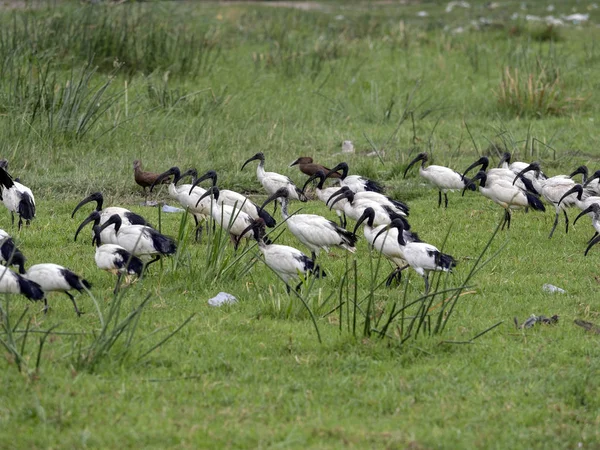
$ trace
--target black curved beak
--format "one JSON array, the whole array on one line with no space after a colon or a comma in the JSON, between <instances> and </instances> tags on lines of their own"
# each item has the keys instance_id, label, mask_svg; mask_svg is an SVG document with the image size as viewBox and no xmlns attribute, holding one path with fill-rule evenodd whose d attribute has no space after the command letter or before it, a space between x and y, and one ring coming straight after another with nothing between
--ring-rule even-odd
<instances>
[{"instance_id":1,"label":"black curved beak","mask_svg":"<svg viewBox=\"0 0 600 450\"><path fill-rule=\"evenodd\" d=\"M587 180L588 174L589 174L587 166L583 165L581 166L580 166L572 172L569 176L569 178L573 178L575 176L579 174L582 174L582 181L584 184Z\"/></svg>"},{"instance_id":2,"label":"black curved beak","mask_svg":"<svg viewBox=\"0 0 600 450\"><path fill-rule=\"evenodd\" d=\"M462 178L464 179L467 173L477 166L481 166L483 168L480 170L485 170L483 167L485 164L487 169L487 164L489 164L489 160L485 157L481 157L476 161L469 166L462 174Z\"/></svg>"},{"instance_id":3,"label":"black curved beak","mask_svg":"<svg viewBox=\"0 0 600 450\"><path fill-rule=\"evenodd\" d=\"M346 178L349 168L347 163L345 162L341 162L334 167L330 169L325 178L329 178L334 172L336 172L340 175L342 179ZM340 174L339 172L341 169L342 173Z\"/></svg>"},{"instance_id":4,"label":"black curved beak","mask_svg":"<svg viewBox=\"0 0 600 450\"><path fill-rule=\"evenodd\" d=\"M180 171L177 167L173 167L158 176L151 185L149 190L152 192L156 184L161 184L163 180L172 175L174 176L173 183L177 185L177 183L181 177Z\"/></svg>"},{"instance_id":5,"label":"black curved beak","mask_svg":"<svg viewBox=\"0 0 600 450\"><path fill-rule=\"evenodd\" d=\"M345 193L345 192L349 190L350 189L346 186L345 186L340 189L332 194L327 200L326 205L329 205L329 203L332 199L333 198Z\"/></svg>"},{"instance_id":6,"label":"black curved beak","mask_svg":"<svg viewBox=\"0 0 600 450\"><path fill-rule=\"evenodd\" d=\"M351 202L350 198L353 196L353 192L348 190L339 195L329 206L330 211L336 203L343 199L346 199Z\"/></svg>"},{"instance_id":7,"label":"black curved beak","mask_svg":"<svg viewBox=\"0 0 600 450\"><path fill-rule=\"evenodd\" d=\"M96 210L96 211L100 211L102 208L103 201L103 197L101 192L97 192L90 195L84 199L76 206L71 215L71 218L74 218L75 213L84 205L90 202L94 201L97 203Z\"/></svg>"},{"instance_id":8,"label":"black curved beak","mask_svg":"<svg viewBox=\"0 0 600 450\"><path fill-rule=\"evenodd\" d=\"M281 197L282 197L277 191L276 193L267 198L260 207L260 209L264 209L267 204Z\"/></svg>"},{"instance_id":9,"label":"black curved beak","mask_svg":"<svg viewBox=\"0 0 600 450\"><path fill-rule=\"evenodd\" d=\"M558 207L559 206L565 198L573 194L574 193L578 193L578 197L577 195L578 200L581 200L581 196L583 192L583 187L580 185L575 185L575 186L567 191L560 199L558 203Z\"/></svg>"},{"instance_id":10,"label":"black curved beak","mask_svg":"<svg viewBox=\"0 0 600 450\"><path fill-rule=\"evenodd\" d=\"M584 216L594 211L594 209L593 205L590 205L589 207L582 211L580 213L575 219L573 223L574 226L575 224L579 218Z\"/></svg>"},{"instance_id":11,"label":"black curved beak","mask_svg":"<svg viewBox=\"0 0 600 450\"><path fill-rule=\"evenodd\" d=\"M243 170L244 168L249 162L257 160L261 160L262 159L260 155L261 154L257 154L245 161L240 170Z\"/></svg>"},{"instance_id":12,"label":"black curved beak","mask_svg":"<svg viewBox=\"0 0 600 450\"><path fill-rule=\"evenodd\" d=\"M109 219L100 226L100 231L102 231L112 225L114 225L115 231L117 234L122 224L122 220L120 216L117 214L115 214L111 216L110 215Z\"/></svg>"},{"instance_id":13,"label":"black curved beak","mask_svg":"<svg viewBox=\"0 0 600 450\"><path fill-rule=\"evenodd\" d=\"M600 242L600 233L599 235L593 238L588 245L584 253L584 256L587 256L587 254L591 248L592 247L599 242Z\"/></svg>"},{"instance_id":14,"label":"black curved beak","mask_svg":"<svg viewBox=\"0 0 600 450\"><path fill-rule=\"evenodd\" d=\"M514 185L517 179L518 179L524 175L526 173L530 171L535 170L539 172L539 166L538 166L535 164L531 164L529 165L517 174L513 180L512 184Z\"/></svg>"},{"instance_id":15,"label":"black curved beak","mask_svg":"<svg viewBox=\"0 0 600 450\"><path fill-rule=\"evenodd\" d=\"M420 153L417 157L412 160L406 168L403 175L403 178L406 178L407 173L413 165L417 163L418 162L423 160L423 155L421 154Z\"/></svg>"},{"instance_id":16,"label":"black curved beak","mask_svg":"<svg viewBox=\"0 0 600 450\"><path fill-rule=\"evenodd\" d=\"M374 211L370 208L366 208L365 210L357 222L353 230L353 233L356 237L356 233L359 227L363 222L369 218L370 218ZM372 211L367 211L370 209Z\"/></svg>"},{"instance_id":17,"label":"black curved beak","mask_svg":"<svg viewBox=\"0 0 600 450\"><path fill-rule=\"evenodd\" d=\"M218 188L215 186L214 186L209 189L203 194L200 197L196 203L195 207L196 206L197 207L200 202L205 198L212 195L213 196L216 198L218 198Z\"/></svg>"},{"instance_id":18,"label":"black curved beak","mask_svg":"<svg viewBox=\"0 0 600 450\"><path fill-rule=\"evenodd\" d=\"M75 242L77 239L78 235L83 228L89 223L94 222L95 225L99 225L98 224L100 220L100 215L97 211L93 211L79 226L75 233L74 240Z\"/></svg>"},{"instance_id":19,"label":"black curved beak","mask_svg":"<svg viewBox=\"0 0 600 450\"><path fill-rule=\"evenodd\" d=\"M310 176L305 183L302 188L302 190L303 194L305 190L309 183L318 178L323 179L327 178L326 177L324 173L322 173L316 172L316 173Z\"/></svg>"},{"instance_id":20,"label":"black curved beak","mask_svg":"<svg viewBox=\"0 0 600 450\"><path fill-rule=\"evenodd\" d=\"M189 191L188 195L191 195L192 192L195 187L202 182L208 179L212 179L212 187L216 186L216 181L217 177L216 172L212 171L208 171L199 178L196 179L193 183Z\"/></svg>"},{"instance_id":21,"label":"black curved beak","mask_svg":"<svg viewBox=\"0 0 600 450\"><path fill-rule=\"evenodd\" d=\"M587 187L593 180L598 179L600 178L600 170L595 172L594 173L583 185L583 187Z\"/></svg>"}]
</instances>

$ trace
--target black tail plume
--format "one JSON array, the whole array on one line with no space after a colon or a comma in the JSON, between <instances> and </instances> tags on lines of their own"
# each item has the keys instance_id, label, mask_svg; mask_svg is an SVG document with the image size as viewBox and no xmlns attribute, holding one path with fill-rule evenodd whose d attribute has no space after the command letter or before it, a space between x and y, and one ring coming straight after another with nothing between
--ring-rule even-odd
<instances>
[{"instance_id":1,"label":"black tail plume","mask_svg":"<svg viewBox=\"0 0 600 450\"><path fill-rule=\"evenodd\" d=\"M533 209L539 211L545 211L545 208L541 200L534 195L528 192L525 192L529 206Z\"/></svg>"},{"instance_id":2,"label":"black tail plume","mask_svg":"<svg viewBox=\"0 0 600 450\"><path fill-rule=\"evenodd\" d=\"M35 216L35 204L31 196L27 192L23 192L18 206L18 213L21 218L25 220L32 220Z\"/></svg>"}]
</instances>

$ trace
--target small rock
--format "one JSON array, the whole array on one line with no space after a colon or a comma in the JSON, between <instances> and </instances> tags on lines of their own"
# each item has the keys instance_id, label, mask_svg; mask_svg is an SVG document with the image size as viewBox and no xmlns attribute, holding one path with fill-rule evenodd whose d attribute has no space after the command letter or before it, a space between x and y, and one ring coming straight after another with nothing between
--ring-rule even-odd
<instances>
[{"instance_id":1,"label":"small rock","mask_svg":"<svg viewBox=\"0 0 600 450\"><path fill-rule=\"evenodd\" d=\"M208 300L208 304L215 307L225 305L238 303L236 297L231 294L224 292L219 292L216 296Z\"/></svg>"},{"instance_id":2,"label":"small rock","mask_svg":"<svg viewBox=\"0 0 600 450\"><path fill-rule=\"evenodd\" d=\"M544 284L542 288L543 291L551 293L559 293L564 294L566 291L563 289L558 287L551 284Z\"/></svg>"},{"instance_id":3,"label":"small rock","mask_svg":"<svg viewBox=\"0 0 600 450\"><path fill-rule=\"evenodd\" d=\"M345 140L342 144L342 153L354 153L355 151L353 144L353 142L349 140Z\"/></svg>"}]
</instances>

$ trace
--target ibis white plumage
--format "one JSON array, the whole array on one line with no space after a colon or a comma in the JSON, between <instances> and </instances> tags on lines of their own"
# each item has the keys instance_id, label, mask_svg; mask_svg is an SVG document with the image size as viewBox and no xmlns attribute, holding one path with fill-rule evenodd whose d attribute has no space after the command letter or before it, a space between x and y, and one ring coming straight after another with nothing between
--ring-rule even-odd
<instances>
[{"instance_id":1,"label":"ibis white plumage","mask_svg":"<svg viewBox=\"0 0 600 450\"><path fill-rule=\"evenodd\" d=\"M341 186L346 186L354 192L356 193L360 192L369 191L378 193L382 193L384 191L384 187L378 182L359 175L348 175L349 169L347 162L341 162L330 170L327 176L330 178L334 175L332 174L342 171L339 181Z\"/></svg>"},{"instance_id":2,"label":"ibis white plumage","mask_svg":"<svg viewBox=\"0 0 600 450\"><path fill-rule=\"evenodd\" d=\"M442 253L434 246L430 244L422 242L407 242L404 238L404 222L398 219L394 219L387 228L393 227L398 229L396 244L397 244L401 253L402 257L415 272L424 278L425 286L425 293L428 294L430 286L428 279L429 273L433 271L438 271L451 272L456 265L456 260L450 255ZM377 241L384 232L385 234L386 229L380 230L374 240ZM392 236L388 235L388 239Z\"/></svg>"},{"instance_id":3,"label":"ibis white plumage","mask_svg":"<svg viewBox=\"0 0 600 450\"><path fill-rule=\"evenodd\" d=\"M0 197L11 214L12 223L14 226L14 217L15 213L19 215L18 228L20 230L24 221L28 225L35 216L36 212L35 200L31 189L18 182L13 180L12 178L4 168L0 167Z\"/></svg>"},{"instance_id":4,"label":"ibis white plumage","mask_svg":"<svg viewBox=\"0 0 600 450\"><path fill-rule=\"evenodd\" d=\"M330 204L330 208L332 208L339 202L343 202L344 211L346 215L356 221L358 221L363 214L365 209L369 207L373 209L375 214L374 221L374 225L388 224L395 218L403 215L397 213L390 208L368 199L357 200L354 191L348 190L339 194Z\"/></svg>"},{"instance_id":5,"label":"ibis white plumage","mask_svg":"<svg viewBox=\"0 0 600 450\"><path fill-rule=\"evenodd\" d=\"M457 172L447 167L436 165L424 166L429 158L428 153L419 153L409 164L405 170L404 179L411 167L421 160L419 171L420 176L426 180L438 190L438 207L441 207L443 193L445 201L444 205L447 207L448 203L447 191L461 190L467 186L471 186L469 179L465 178ZM474 185L471 190L475 190Z\"/></svg>"},{"instance_id":6,"label":"ibis white plumage","mask_svg":"<svg viewBox=\"0 0 600 450\"><path fill-rule=\"evenodd\" d=\"M33 265L29 268L24 276L25 278L38 284L44 292L46 294L50 292L64 292L70 299L78 316L82 313L78 308L74 297L69 291L74 289L80 292L86 288L91 288L91 284L87 281L70 270L58 264L46 263ZM44 310L46 313L48 309L47 298L44 294Z\"/></svg>"},{"instance_id":7,"label":"ibis white plumage","mask_svg":"<svg viewBox=\"0 0 600 450\"><path fill-rule=\"evenodd\" d=\"M101 241L101 232L100 228L97 224L93 229L94 233L94 241L96 245L95 257L95 261L98 268L118 276L119 281L124 274L126 284L130 284L130 277L135 276L139 278L142 276L144 266L143 261L128 251L123 247L119 245L107 243L103 244Z\"/></svg>"},{"instance_id":8,"label":"ibis white plumage","mask_svg":"<svg viewBox=\"0 0 600 450\"><path fill-rule=\"evenodd\" d=\"M263 153L260 151L243 163L241 171L249 162L259 160L256 175L265 190L269 195L273 195L279 188L286 188L289 192L289 199L299 200L305 202L307 199L303 192L295 185L289 177L273 172L266 172L264 168L265 158Z\"/></svg>"},{"instance_id":9,"label":"ibis white plumage","mask_svg":"<svg viewBox=\"0 0 600 450\"><path fill-rule=\"evenodd\" d=\"M588 245L584 253L586 257L590 249L600 241L600 204L596 203L592 203L577 216L574 222L574 225L579 218L587 214L592 213L592 224L595 230L595 235L589 240Z\"/></svg>"},{"instance_id":10,"label":"ibis white plumage","mask_svg":"<svg viewBox=\"0 0 600 450\"><path fill-rule=\"evenodd\" d=\"M312 181L318 178L319 181L315 189L316 194L318 199L327 205L329 199L333 193L338 191L340 187L335 186L324 188L324 184L327 178L327 174L323 171L319 170L307 180L302 189L303 193L305 191L308 184ZM344 213L343 203L339 203L333 208L340 219L340 224L342 227L346 227L346 217Z\"/></svg>"},{"instance_id":11,"label":"ibis white plumage","mask_svg":"<svg viewBox=\"0 0 600 450\"><path fill-rule=\"evenodd\" d=\"M600 205L600 196L593 195L593 193L585 188L581 184L577 184L563 195L559 202L559 204L566 200L570 204L572 203L582 211L586 210L586 213L579 214L578 218L583 215L588 214L593 215L592 210L588 208L593 204L596 203ZM598 229L590 240L590 241L598 235ZM566 199L576 193L578 194L574 197L569 199ZM593 223L595 227L595 222L593 222Z\"/></svg>"},{"instance_id":12,"label":"ibis white plumage","mask_svg":"<svg viewBox=\"0 0 600 450\"><path fill-rule=\"evenodd\" d=\"M24 276L17 273L6 267L4 268L0 268L0 293L7 294L20 294L33 301L41 301L44 297L44 292L38 284L25 278Z\"/></svg>"},{"instance_id":13,"label":"ibis white plumage","mask_svg":"<svg viewBox=\"0 0 600 450\"><path fill-rule=\"evenodd\" d=\"M300 214L288 215L288 189L282 188L266 200L261 207L262 210L269 202L281 199L281 206L282 216L290 232L303 244L311 250L311 257L314 261L321 250L329 251L329 247L340 247L352 253L356 252L356 235L342 228L330 220L315 214Z\"/></svg>"},{"instance_id":14,"label":"ibis white plumage","mask_svg":"<svg viewBox=\"0 0 600 450\"><path fill-rule=\"evenodd\" d=\"M265 225L263 220L259 218L250 224L242 236L247 232L252 232L252 235L257 242L266 264L269 267L280 276L286 285L286 289L289 294L290 290L289 281L300 279L300 274L304 275L311 274L317 277L325 277L326 275L314 261L299 250L289 246L270 243L264 239L265 233ZM301 289L302 281L296 286L296 290Z\"/></svg>"},{"instance_id":15,"label":"ibis white plumage","mask_svg":"<svg viewBox=\"0 0 600 450\"><path fill-rule=\"evenodd\" d=\"M361 192L354 192L354 201L363 202L363 201L376 203L397 214L403 216L409 216L409 206L401 202L379 193L370 191L363 191ZM333 193L327 201L327 205L335 197L351 189L345 186ZM340 200L340 203L346 201L348 200Z\"/></svg>"}]
</instances>

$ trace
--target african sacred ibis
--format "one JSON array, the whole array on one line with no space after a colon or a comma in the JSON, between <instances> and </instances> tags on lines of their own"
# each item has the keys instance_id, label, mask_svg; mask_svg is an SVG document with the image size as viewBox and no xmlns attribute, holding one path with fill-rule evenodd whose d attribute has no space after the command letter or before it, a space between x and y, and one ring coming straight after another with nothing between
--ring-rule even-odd
<instances>
[{"instance_id":1,"label":"african sacred ibis","mask_svg":"<svg viewBox=\"0 0 600 450\"><path fill-rule=\"evenodd\" d=\"M371 201L387 208L391 211L399 215L405 216L409 216L409 206L382 194L370 191L364 191L360 192L354 192L353 199L358 202L365 201ZM344 186L332 194L326 203L328 205L333 198L351 189L348 186Z\"/></svg>"},{"instance_id":2,"label":"african sacred ibis","mask_svg":"<svg viewBox=\"0 0 600 450\"><path fill-rule=\"evenodd\" d=\"M95 261L98 268L117 275L119 279L124 275L126 284L130 284L130 276L136 276L141 279L143 271L144 265L142 260L132 254L123 247L119 245L101 242L101 233L100 226L96 225L93 228L94 236L93 243L96 243Z\"/></svg>"},{"instance_id":3,"label":"african sacred ibis","mask_svg":"<svg viewBox=\"0 0 600 450\"><path fill-rule=\"evenodd\" d=\"M316 187L315 190L317 197L321 201L326 204L333 193L339 190L339 186L324 188L324 184L327 178L326 172L319 170L307 180L302 189L304 191L309 183L314 180L318 178L319 182ZM346 227L346 217L344 213L343 203L338 203L334 209L340 220L340 224L342 227Z\"/></svg>"},{"instance_id":4,"label":"african sacred ibis","mask_svg":"<svg viewBox=\"0 0 600 450\"><path fill-rule=\"evenodd\" d=\"M263 153L259 152L242 164L241 171L250 161L258 160L259 162L257 169L257 177L268 195L273 195L278 189L283 188L289 189L289 199L299 200L303 202L307 201L305 194L286 176L273 172L266 172L264 168L265 158Z\"/></svg>"},{"instance_id":5,"label":"african sacred ibis","mask_svg":"<svg viewBox=\"0 0 600 450\"><path fill-rule=\"evenodd\" d=\"M12 178L4 168L0 167L0 185L1 189L0 196L4 204L11 213L12 224L14 225L14 215L16 212L19 216L18 227L20 231L23 221L28 225L35 216L36 211L35 200L32 192L29 188L18 182L13 180Z\"/></svg>"},{"instance_id":6,"label":"african sacred ibis","mask_svg":"<svg viewBox=\"0 0 600 450\"><path fill-rule=\"evenodd\" d=\"M46 294L50 292L64 292L70 299L78 316L82 315L73 296L69 291L74 289L80 292L86 288L91 288L91 284L87 281L70 270L58 264L46 263L33 265L29 268L24 276L25 278L38 284L44 292ZM44 312L47 312L48 308L47 298L44 294Z\"/></svg>"},{"instance_id":7,"label":"african sacred ibis","mask_svg":"<svg viewBox=\"0 0 600 450\"><path fill-rule=\"evenodd\" d=\"M512 182L517 174L507 167L492 168L488 170L489 162L489 158L486 156L482 156L476 161L464 170L462 176L465 177L467 173L475 167L480 166L480 171L484 171L491 182L494 179L504 179ZM536 195L539 195L539 191L535 187L531 179L520 176L517 183L515 185ZM539 183L537 188L540 188Z\"/></svg>"},{"instance_id":8,"label":"african sacred ibis","mask_svg":"<svg viewBox=\"0 0 600 450\"><path fill-rule=\"evenodd\" d=\"M17 266L21 275L25 273L25 258L21 251L16 246L11 236L4 230L0 229L0 263L6 266Z\"/></svg>"},{"instance_id":9,"label":"african sacred ibis","mask_svg":"<svg viewBox=\"0 0 600 450\"><path fill-rule=\"evenodd\" d=\"M503 229L505 225L510 229L511 213L511 209L532 207L532 209L540 211L546 211L543 203L534 195L514 185L509 181L502 179L492 179L488 180L486 172L480 170L473 178L469 184L474 186L475 182L479 180L479 190L481 194L503 207L505 211ZM463 195L467 188L467 185L463 190Z\"/></svg>"},{"instance_id":10,"label":"african sacred ibis","mask_svg":"<svg viewBox=\"0 0 600 450\"><path fill-rule=\"evenodd\" d=\"M39 301L43 299L45 295L39 284L29 280L6 267L7 268L0 268L0 293L20 294L33 301Z\"/></svg>"},{"instance_id":11,"label":"african sacred ibis","mask_svg":"<svg viewBox=\"0 0 600 450\"><path fill-rule=\"evenodd\" d=\"M171 177L173 177L168 185L168 192L171 198L178 201L183 207L188 209L195 221L195 239L199 241L202 231L202 223L207 219L207 215L196 207L197 200L207 191L200 187L196 187L197 173L195 169L189 169L182 173L178 167L172 167L164 173L158 175L150 187L150 193L154 189L155 185L161 183ZM192 176L192 184L188 184L178 185L179 181L187 176Z\"/></svg>"},{"instance_id":12,"label":"african sacred ibis","mask_svg":"<svg viewBox=\"0 0 600 450\"><path fill-rule=\"evenodd\" d=\"M218 203L224 205L228 205L236 209L240 209L254 219L261 217L265 222L267 227L272 228L276 225L276 220L268 213L264 209L260 208L246 196L234 191L226 189L219 189ZM210 170L195 181L194 186L205 180L210 179L214 188L217 184L217 174L214 170Z\"/></svg>"},{"instance_id":13,"label":"african sacred ibis","mask_svg":"<svg viewBox=\"0 0 600 450\"><path fill-rule=\"evenodd\" d=\"M447 167L436 165L430 165L426 167L425 165L429 158L428 153L419 153L409 164L405 170L404 179L411 167L421 160L419 171L420 176L424 178L438 190L438 207L441 207L442 199L442 192L444 196L446 208L448 204L447 191L462 190L466 186L471 186L469 179L465 178L457 172ZM474 185L468 189L476 190Z\"/></svg>"},{"instance_id":14,"label":"african sacred ibis","mask_svg":"<svg viewBox=\"0 0 600 450\"><path fill-rule=\"evenodd\" d=\"M115 214L121 216L123 224L130 225L149 225L145 218L125 208L117 207L112 207L102 208L104 203L103 194L100 192L95 192L82 200L74 209L70 218L74 218L75 213L84 205L91 202L96 202L96 206L95 211L99 212L99 224L102 225L110 217Z\"/></svg>"},{"instance_id":15,"label":"african sacred ibis","mask_svg":"<svg viewBox=\"0 0 600 450\"><path fill-rule=\"evenodd\" d=\"M578 216L578 217L592 212L588 209L592 204L596 203L600 204L600 196L593 195L593 193L585 188L580 184L576 184L576 185L564 194L559 201L559 205L563 203L567 197L571 196L576 193L578 193L576 197L566 200L569 206L573 204L578 207L581 211L587 210L587 212ZM597 231L592 238L593 239L598 233Z\"/></svg>"},{"instance_id":16,"label":"african sacred ibis","mask_svg":"<svg viewBox=\"0 0 600 450\"><path fill-rule=\"evenodd\" d=\"M177 245L173 239L160 233L156 230L150 227L141 225L123 225L120 215L112 215L100 228L101 238L102 242L113 243L121 246L134 255L138 257L149 256L154 258L147 263L147 266L161 259L161 257L174 255L177 249ZM114 235L110 238L106 240L102 232L106 229L114 225Z\"/></svg>"},{"instance_id":17,"label":"african sacred ibis","mask_svg":"<svg viewBox=\"0 0 600 450\"><path fill-rule=\"evenodd\" d=\"M584 253L584 256L587 256L587 254L592 247L600 241L600 205L597 203L592 203L576 217L574 223L581 217L589 213L593 214L592 215L592 224L595 230L595 235L589 240L588 245Z\"/></svg>"},{"instance_id":18,"label":"african sacred ibis","mask_svg":"<svg viewBox=\"0 0 600 450\"><path fill-rule=\"evenodd\" d=\"M585 188L593 192L593 195L598 196L600 195L600 170L596 170L592 175L592 176L583 182ZM593 182L596 181L596 183Z\"/></svg>"},{"instance_id":19,"label":"african sacred ibis","mask_svg":"<svg viewBox=\"0 0 600 450\"><path fill-rule=\"evenodd\" d=\"M375 225L388 224L395 218L403 215L397 213L390 208L368 199L357 200L356 195L353 191L347 190L338 195L331 203L329 208L333 208L338 202L343 201L344 211L346 215L356 221L360 219L366 208L371 207L374 211L375 215L374 222Z\"/></svg>"},{"instance_id":20,"label":"african sacred ibis","mask_svg":"<svg viewBox=\"0 0 600 450\"><path fill-rule=\"evenodd\" d=\"M376 181L357 175L348 175L349 168L347 162L341 162L330 170L327 176L329 178L334 177L333 173L337 173L340 169L342 171L340 181L340 186L347 186L354 192L373 191L371 192L383 193L384 187Z\"/></svg>"},{"instance_id":21,"label":"african sacred ibis","mask_svg":"<svg viewBox=\"0 0 600 450\"><path fill-rule=\"evenodd\" d=\"M253 220L240 236L238 240L248 232L252 231L252 236L257 242L266 264L270 268L280 276L286 285L287 292L290 293L289 281L299 279L301 274L305 275L311 274L317 277L325 277L326 275L314 261L299 250L289 246L277 244L273 244L265 240L265 227L264 220L260 218ZM296 290L301 289L302 281L296 286Z\"/></svg>"},{"instance_id":22,"label":"african sacred ibis","mask_svg":"<svg viewBox=\"0 0 600 450\"><path fill-rule=\"evenodd\" d=\"M561 202L562 196L576 184L572 177L578 173L582 173L583 166L581 166L570 175L559 175L548 178L544 178L538 177L538 182L541 188L540 193L544 199L555 207L555 219L549 237L551 238L557 226L559 219L559 214L562 210L565 220L566 231L568 234L568 226L569 222L566 208L574 204L571 202ZM515 179L521 176L528 172L533 171L537 174L542 172L539 163L535 162L529 165L516 175Z\"/></svg>"},{"instance_id":23,"label":"african sacred ibis","mask_svg":"<svg viewBox=\"0 0 600 450\"><path fill-rule=\"evenodd\" d=\"M442 253L434 246L430 244L422 242L407 242L404 238L404 222L399 219L394 219L386 228L397 228L398 230L396 243L399 248L398 251L401 252L402 257L415 272L424 278L425 286L425 294L429 292L429 285L428 276L430 271L438 271L451 272L458 262L450 255ZM375 242L386 231L385 227L377 233L374 239ZM388 239L393 236L388 235Z\"/></svg>"},{"instance_id":24,"label":"african sacred ibis","mask_svg":"<svg viewBox=\"0 0 600 450\"><path fill-rule=\"evenodd\" d=\"M374 227L375 212L372 207L367 207L359 219L356 223L353 233L356 234L358 227L366 221L363 228L364 236L370 247L376 249L397 267L388 277L386 281L386 286L390 286L394 279L400 281L401 273L407 266L407 264L403 257L402 248L397 245L397 235L399 231L397 228L390 228L385 238L375 242L375 238L380 231L384 231L388 229L388 225L384 224ZM411 232L409 224L405 220L405 226L403 233L405 241L410 242L419 242L420 240L417 235ZM398 217L400 221L405 219Z\"/></svg>"},{"instance_id":25,"label":"african sacred ibis","mask_svg":"<svg viewBox=\"0 0 600 450\"><path fill-rule=\"evenodd\" d=\"M340 247L352 253L356 252L356 235L342 228L335 223L321 216L314 214L288 214L288 189L281 188L264 202L260 209L265 207L268 203L281 198L281 208L282 216L290 232L303 244L310 249L313 262L323 248L327 253L330 247Z\"/></svg>"},{"instance_id":26,"label":"african sacred ibis","mask_svg":"<svg viewBox=\"0 0 600 450\"><path fill-rule=\"evenodd\" d=\"M240 209L227 205L218 203L220 191L217 186L213 186L198 200L198 204L204 204L208 214L210 214L216 223L230 234L230 238L236 251L242 237L251 238L252 236L248 227L253 221L252 217ZM205 203L206 199L210 202L207 206Z\"/></svg>"}]
</instances>

